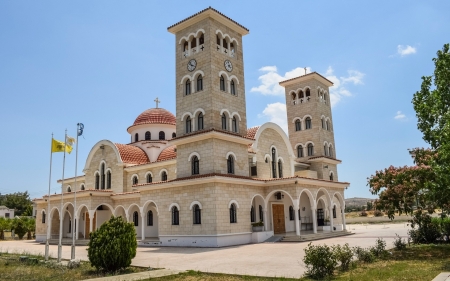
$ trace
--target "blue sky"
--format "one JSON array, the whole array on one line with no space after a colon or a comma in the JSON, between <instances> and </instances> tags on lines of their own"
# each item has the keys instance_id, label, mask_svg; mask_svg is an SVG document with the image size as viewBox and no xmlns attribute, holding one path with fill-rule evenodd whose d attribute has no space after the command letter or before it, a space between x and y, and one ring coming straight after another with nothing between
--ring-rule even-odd
<instances>
[{"instance_id":1,"label":"blue sky","mask_svg":"<svg viewBox=\"0 0 450 281\"><path fill-rule=\"evenodd\" d=\"M77 122L85 123L85 136L79 143L79 172L83 169L89 149L99 140L106 139L127 144L130 138L126 129L142 111L155 106L153 100L158 96L162 101L161 106L175 113L175 38L167 31L167 27L209 6L213 7L250 29L250 34L243 38L248 128L272 120L285 127L284 96L276 86L278 80L302 73L304 67L329 77L336 85L332 91L336 155L344 161L339 167L339 180L352 182L345 196L371 197L365 179L378 169L394 165L412 165L407 148L426 146L416 126L415 114L411 103L412 95L420 88L421 76L433 74L434 66L431 60L442 46L450 41L450 1L327 1L257 1L199 1L138 1L0 1L0 118L2 132L0 136L0 194L28 190L34 198L46 194L48 186L49 146L52 131L57 139L64 139L64 129L74 136ZM54 155L52 192L60 191L56 181L62 174L62 153ZM66 175L73 176L75 164L74 154L67 156Z\"/></svg>"}]
</instances>

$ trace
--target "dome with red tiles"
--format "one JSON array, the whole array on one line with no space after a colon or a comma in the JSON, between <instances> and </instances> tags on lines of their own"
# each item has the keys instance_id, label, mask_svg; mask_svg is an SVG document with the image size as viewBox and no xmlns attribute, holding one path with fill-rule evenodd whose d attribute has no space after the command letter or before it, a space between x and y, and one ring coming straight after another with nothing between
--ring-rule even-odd
<instances>
[{"instance_id":1,"label":"dome with red tiles","mask_svg":"<svg viewBox=\"0 0 450 281\"><path fill-rule=\"evenodd\" d=\"M161 108L152 108L146 110L139 115L136 119L132 126L135 126L145 124L163 124L176 125L176 118L172 113L165 109Z\"/></svg>"}]
</instances>

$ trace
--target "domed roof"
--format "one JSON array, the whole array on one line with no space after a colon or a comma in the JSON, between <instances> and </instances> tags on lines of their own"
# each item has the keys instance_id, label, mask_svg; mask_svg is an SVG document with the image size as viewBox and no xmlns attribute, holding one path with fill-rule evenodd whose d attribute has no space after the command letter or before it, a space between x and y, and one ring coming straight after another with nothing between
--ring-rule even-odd
<instances>
[{"instance_id":1,"label":"domed roof","mask_svg":"<svg viewBox=\"0 0 450 281\"><path fill-rule=\"evenodd\" d=\"M172 113L165 109L161 108L152 108L146 110L139 115L136 119L132 126L134 126L144 124L165 124L176 125L176 118Z\"/></svg>"}]
</instances>

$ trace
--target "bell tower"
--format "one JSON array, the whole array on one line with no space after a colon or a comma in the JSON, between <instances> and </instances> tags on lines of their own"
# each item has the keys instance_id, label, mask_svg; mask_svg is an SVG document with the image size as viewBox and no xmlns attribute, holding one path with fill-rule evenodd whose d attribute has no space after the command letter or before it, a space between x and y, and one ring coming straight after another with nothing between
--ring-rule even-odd
<instances>
[{"instance_id":1,"label":"bell tower","mask_svg":"<svg viewBox=\"0 0 450 281\"><path fill-rule=\"evenodd\" d=\"M300 176L315 177L322 179L334 181L338 181L337 165L342 162L336 159L336 150L329 91L329 87L333 86L332 82L316 72L314 72L278 83L285 88L286 103L288 127L289 138L294 151L297 157L297 163L295 173Z\"/></svg>"},{"instance_id":2,"label":"bell tower","mask_svg":"<svg viewBox=\"0 0 450 281\"><path fill-rule=\"evenodd\" d=\"M247 157L237 155L247 155L247 141L244 137L247 129L242 37L249 33L248 29L214 9L210 7L169 27L168 31L175 35L176 61L176 138L172 142L177 145L177 177L184 177L199 174L217 173L224 174L229 173L227 166L226 156L230 154L236 155L234 174L248 176L248 162ZM195 171L189 164L193 154L200 160L199 171Z\"/></svg>"}]
</instances>

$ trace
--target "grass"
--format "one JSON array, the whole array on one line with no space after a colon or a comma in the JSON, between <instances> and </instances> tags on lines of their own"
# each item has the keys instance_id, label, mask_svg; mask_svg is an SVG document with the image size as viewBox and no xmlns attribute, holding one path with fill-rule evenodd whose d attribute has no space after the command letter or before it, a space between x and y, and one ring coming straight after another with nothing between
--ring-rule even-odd
<instances>
[{"instance_id":1,"label":"grass","mask_svg":"<svg viewBox=\"0 0 450 281\"><path fill-rule=\"evenodd\" d=\"M58 264L54 261L45 263L43 262L44 258L41 256L30 255L25 253L23 254L0 253L0 280L28 280L32 281L49 280L59 280L64 281L81 280L106 276L103 274L98 272L87 262L82 262L79 268L70 269L65 266ZM36 258L39 260L38 264L31 264L27 262L23 262L19 261L19 257L25 255L31 258ZM145 271L145 268L130 267L119 274L125 274Z\"/></svg>"}]
</instances>

